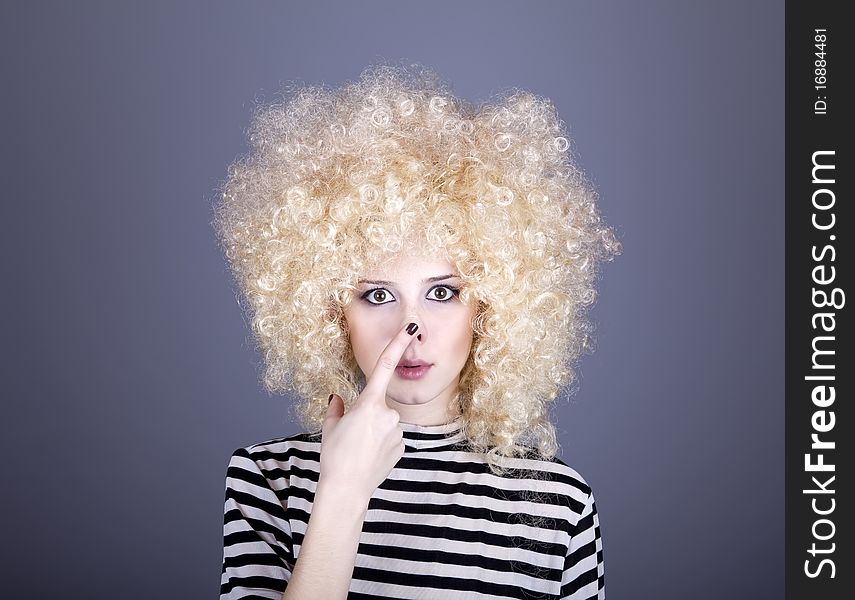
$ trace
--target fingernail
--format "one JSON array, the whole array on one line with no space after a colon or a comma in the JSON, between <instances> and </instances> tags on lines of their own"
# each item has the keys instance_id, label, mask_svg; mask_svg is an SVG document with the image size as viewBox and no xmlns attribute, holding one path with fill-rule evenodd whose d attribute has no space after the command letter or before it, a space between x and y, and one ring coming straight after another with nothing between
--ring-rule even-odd
<instances>
[{"instance_id":1,"label":"fingernail","mask_svg":"<svg viewBox=\"0 0 855 600\"><path fill-rule=\"evenodd\" d=\"M407 326L406 330L408 334L412 336L417 330L418 329L418 325L416 323L412 322Z\"/></svg>"},{"instance_id":2,"label":"fingernail","mask_svg":"<svg viewBox=\"0 0 855 600\"><path fill-rule=\"evenodd\" d=\"M328 400L328 405L331 404L331 401L333 397L333 394L330 394Z\"/></svg>"}]
</instances>

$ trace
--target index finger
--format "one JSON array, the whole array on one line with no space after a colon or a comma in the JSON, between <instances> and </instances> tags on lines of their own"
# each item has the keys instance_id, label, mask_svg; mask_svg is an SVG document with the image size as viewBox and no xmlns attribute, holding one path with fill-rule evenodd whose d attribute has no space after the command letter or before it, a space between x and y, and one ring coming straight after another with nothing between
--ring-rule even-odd
<instances>
[{"instance_id":1,"label":"index finger","mask_svg":"<svg viewBox=\"0 0 855 600\"><path fill-rule=\"evenodd\" d=\"M392 339L380 355L371 374L367 379L362 396L375 397L385 400L385 392L402 355L413 339L418 328L417 323L409 323L406 327L402 328Z\"/></svg>"}]
</instances>

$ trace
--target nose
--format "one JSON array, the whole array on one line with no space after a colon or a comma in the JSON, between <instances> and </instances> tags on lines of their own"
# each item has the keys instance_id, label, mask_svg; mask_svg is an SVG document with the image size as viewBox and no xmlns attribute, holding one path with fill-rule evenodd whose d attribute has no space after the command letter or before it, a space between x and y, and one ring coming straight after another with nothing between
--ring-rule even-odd
<instances>
[{"instance_id":1,"label":"nose","mask_svg":"<svg viewBox=\"0 0 855 600\"><path fill-rule=\"evenodd\" d=\"M399 325L404 328L410 323L417 323L418 329L414 337L420 342L422 342L428 331L427 315L424 311L421 298L411 297L403 293L399 299L401 312L404 316L403 322Z\"/></svg>"},{"instance_id":2,"label":"nose","mask_svg":"<svg viewBox=\"0 0 855 600\"><path fill-rule=\"evenodd\" d=\"M426 329L427 325L423 319L417 315L412 313L403 321L402 327L406 327L410 323L415 323L419 326L415 336L417 340L421 342L423 338L423 334L426 333Z\"/></svg>"},{"instance_id":3,"label":"nose","mask_svg":"<svg viewBox=\"0 0 855 600\"><path fill-rule=\"evenodd\" d=\"M416 318L410 317L406 322L407 324L412 323L416 323L418 326L418 330L415 336L418 341L421 342L423 338L423 333L424 335L426 324L421 320Z\"/></svg>"}]
</instances>

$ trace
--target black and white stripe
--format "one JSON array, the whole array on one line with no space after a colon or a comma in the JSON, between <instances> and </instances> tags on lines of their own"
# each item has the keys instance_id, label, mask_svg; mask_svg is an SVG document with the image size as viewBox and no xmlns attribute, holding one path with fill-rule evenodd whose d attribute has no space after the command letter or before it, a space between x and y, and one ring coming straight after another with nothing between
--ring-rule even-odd
<instances>
[{"instance_id":1,"label":"black and white stripe","mask_svg":"<svg viewBox=\"0 0 855 600\"><path fill-rule=\"evenodd\" d=\"M425 427L402 423L406 447L404 456L372 496L363 527L348 599L439 599L538 598L583 600L604 598L602 545L597 512L591 489L577 472L558 459L519 458L506 461L511 471L503 476L492 475L482 455L467 450L459 420L445 425ZM226 482L221 599L282 597L305 534L318 478L320 442L318 435L302 434L235 450L229 465Z\"/></svg>"}]
</instances>

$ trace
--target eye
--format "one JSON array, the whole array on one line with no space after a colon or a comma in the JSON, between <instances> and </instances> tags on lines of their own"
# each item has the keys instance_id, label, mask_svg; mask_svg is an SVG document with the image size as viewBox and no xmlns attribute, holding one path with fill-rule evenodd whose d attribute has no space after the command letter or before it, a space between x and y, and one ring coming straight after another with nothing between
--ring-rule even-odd
<instances>
[{"instance_id":1,"label":"eye","mask_svg":"<svg viewBox=\"0 0 855 600\"><path fill-rule=\"evenodd\" d=\"M459 293L459 289L457 288L446 285L439 285L431 289L429 293L432 292L436 292L435 300L443 302L447 302L453 299Z\"/></svg>"},{"instance_id":2,"label":"eye","mask_svg":"<svg viewBox=\"0 0 855 600\"><path fill-rule=\"evenodd\" d=\"M378 305L385 304L394 299L388 291L382 288L375 288L364 293L361 298L372 304Z\"/></svg>"},{"instance_id":3,"label":"eye","mask_svg":"<svg viewBox=\"0 0 855 600\"><path fill-rule=\"evenodd\" d=\"M432 288L429 292L429 299L443 303L450 301L459 294L459 289L448 285L440 285ZM384 288L374 288L364 293L361 298L371 304L378 305L386 304L395 300L389 291ZM435 294L431 298L430 294Z\"/></svg>"}]
</instances>

